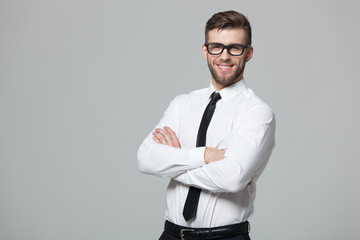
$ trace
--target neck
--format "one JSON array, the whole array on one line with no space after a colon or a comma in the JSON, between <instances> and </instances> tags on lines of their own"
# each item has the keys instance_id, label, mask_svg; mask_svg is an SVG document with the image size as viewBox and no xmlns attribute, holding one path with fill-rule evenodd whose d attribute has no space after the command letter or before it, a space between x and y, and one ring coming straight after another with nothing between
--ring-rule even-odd
<instances>
[{"instance_id":1,"label":"neck","mask_svg":"<svg viewBox=\"0 0 360 240\"><path fill-rule=\"evenodd\" d=\"M212 78L212 84L215 89L217 92L223 89L236 83L242 80L244 78L242 77L240 78L234 82L233 82L230 84L226 85L222 85L217 82Z\"/></svg>"}]
</instances>

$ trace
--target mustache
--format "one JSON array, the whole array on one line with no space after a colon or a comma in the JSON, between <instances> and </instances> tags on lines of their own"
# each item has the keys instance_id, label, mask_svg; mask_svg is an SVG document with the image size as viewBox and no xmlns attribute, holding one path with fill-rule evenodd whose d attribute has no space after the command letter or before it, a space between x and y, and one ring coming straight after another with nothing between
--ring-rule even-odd
<instances>
[{"instance_id":1,"label":"mustache","mask_svg":"<svg viewBox=\"0 0 360 240\"><path fill-rule=\"evenodd\" d=\"M224 63L228 64L231 63L231 60L224 60L226 61L222 60L221 61L213 62L216 64L226 64Z\"/></svg>"}]
</instances>

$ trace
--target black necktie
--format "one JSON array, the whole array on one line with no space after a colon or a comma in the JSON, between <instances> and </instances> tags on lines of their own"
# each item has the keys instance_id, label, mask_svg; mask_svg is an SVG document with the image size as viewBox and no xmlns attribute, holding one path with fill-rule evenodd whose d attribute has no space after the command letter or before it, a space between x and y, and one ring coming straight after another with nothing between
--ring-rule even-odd
<instances>
[{"instance_id":1,"label":"black necktie","mask_svg":"<svg viewBox=\"0 0 360 240\"><path fill-rule=\"evenodd\" d=\"M216 103L221 97L219 93L215 92L213 92L211 96L211 100L207 106L204 112L199 128L197 138L196 147L199 147L206 146L206 135L209 124L214 113L216 107ZM195 218L197 210L199 198L200 197L201 189L194 187L191 186L189 189L186 201L184 207L183 211L183 215L186 221L188 221Z\"/></svg>"}]
</instances>

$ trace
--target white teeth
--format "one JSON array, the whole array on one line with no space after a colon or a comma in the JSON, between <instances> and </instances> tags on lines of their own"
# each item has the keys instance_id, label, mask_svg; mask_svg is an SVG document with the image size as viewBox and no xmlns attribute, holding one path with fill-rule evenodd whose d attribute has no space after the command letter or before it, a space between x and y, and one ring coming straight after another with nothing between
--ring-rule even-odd
<instances>
[{"instance_id":1,"label":"white teeth","mask_svg":"<svg viewBox=\"0 0 360 240\"><path fill-rule=\"evenodd\" d=\"M219 67L224 69L229 68L231 67L229 66L223 66L219 65Z\"/></svg>"}]
</instances>

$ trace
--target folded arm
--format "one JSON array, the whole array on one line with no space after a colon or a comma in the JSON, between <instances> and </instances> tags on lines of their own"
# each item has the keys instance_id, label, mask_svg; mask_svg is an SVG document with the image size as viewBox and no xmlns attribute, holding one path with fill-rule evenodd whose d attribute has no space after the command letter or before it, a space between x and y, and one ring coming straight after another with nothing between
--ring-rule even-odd
<instances>
[{"instance_id":1,"label":"folded arm","mask_svg":"<svg viewBox=\"0 0 360 240\"><path fill-rule=\"evenodd\" d=\"M171 138L171 134L176 135L178 130L179 116L179 109L182 109L182 104L184 104L184 99L185 95L180 95L173 100L168 107L159 123L152 132L148 135L139 148L138 153L138 162L140 171L147 174L168 177L173 177L190 170L205 165L204 156L205 147L197 148L180 148L180 144L179 141ZM172 133L163 137L158 138L155 133L162 133L166 129L170 129Z\"/></svg>"},{"instance_id":2,"label":"folded arm","mask_svg":"<svg viewBox=\"0 0 360 240\"><path fill-rule=\"evenodd\" d=\"M262 106L251 110L241 119L241 123L233 130L231 143L225 154L224 159L220 161L215 161L197 168L184 172L173 178L182 183L215 192L237 192L243 189L255 178L255 181L265 166L272 152L275 142L274 136L275 134L275 119L272 111L268 107Z\"/></svg>"}]
</instances>

